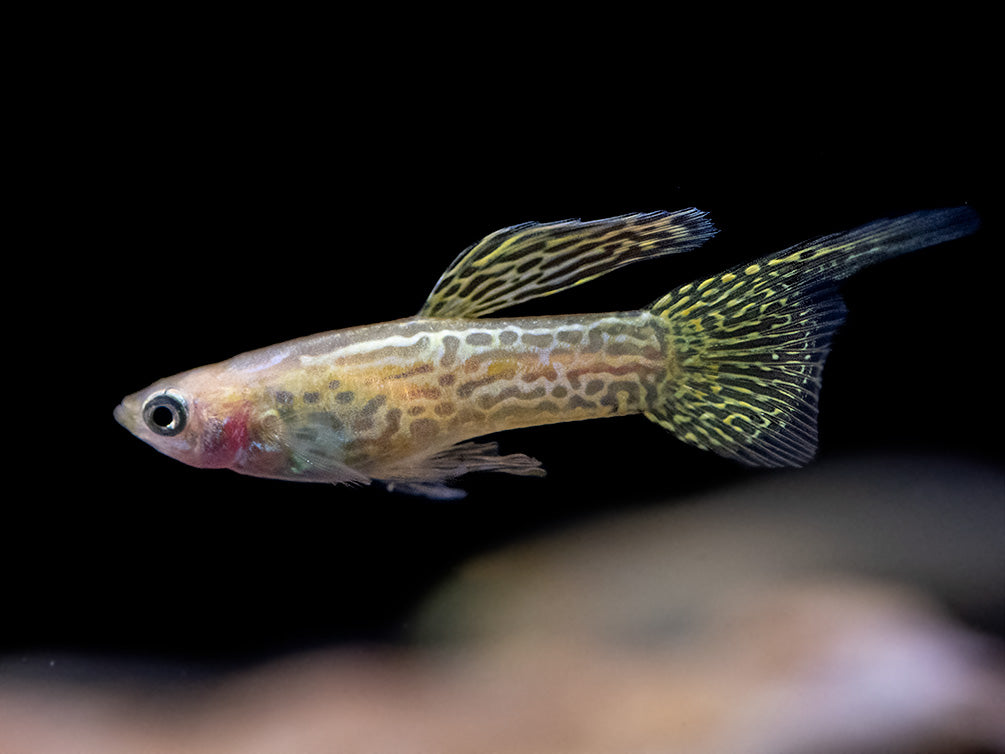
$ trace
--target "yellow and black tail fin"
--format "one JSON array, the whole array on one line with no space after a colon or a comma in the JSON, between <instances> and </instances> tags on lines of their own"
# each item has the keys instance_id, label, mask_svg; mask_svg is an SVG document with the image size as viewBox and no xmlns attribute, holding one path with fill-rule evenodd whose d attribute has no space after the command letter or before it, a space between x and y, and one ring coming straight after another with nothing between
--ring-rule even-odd
<instances>
[{"instance_id":1,"label":"yellow and black tail fin","mask_svg":"<svg viewBox=\"0 0 1005 754\"><path fill-rule=\"evenodd\" d=\"M817 407L823 366L833 334L843 321L845 312L836 283L866 266L894 256L966 236L979 224L975 211L962 207L921 212L871 223L857 229L806 242L707 279L682 286L653 304L650 311L667 327L669 371L646 415L689 444L756 466L799 466L811 460L817 445Z\"/></svg>"}]
</instances>

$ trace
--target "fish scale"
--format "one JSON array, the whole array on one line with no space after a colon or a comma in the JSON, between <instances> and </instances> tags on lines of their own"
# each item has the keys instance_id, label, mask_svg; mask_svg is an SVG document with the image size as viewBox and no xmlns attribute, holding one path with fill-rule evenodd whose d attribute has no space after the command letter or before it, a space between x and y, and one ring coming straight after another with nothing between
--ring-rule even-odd
<instances>
[{"instance_id":1,"label":"fish scale","mask_svg":"<svg viewBox=\"0 0 1005 754\"><path fill-rule=\"evenodd\" d=\"M815 453L817 404L822 369L833 335L845 316L836 283L867 265L912 250L959 238L976 229L977 216L966 207L915 213L813 240L676 288L646 308L628 312L489 319L486 314L575 286L634 262L695 249L714 235L715 229L700 210L643 213L587 222L528 223L498 230L459 255L441 277L416 317L308 336L166 378L124 399L114 414L125 427L163 453L194 466L229 469L250 475L299 481L366 484L378 479L391 489L440 499L464 495L449 482L474 470L534 476L544 474L538 461L521 454L499 455L496 445L471 440L506 429L640 413L693 445L753 466L804 465Z\"/></svg>"},{"instance_id":2,"label":"fish scale","mask_svg":"<svg viewBox=\"0 0 1005 754\"><path fill-rule=\"evenodd\" d=\"M466 439L505 429L640 412L668 366L660 350L661 330L648 312L637 312L633 318L626 313L481 320L477 327L433 319L410 320L354 330L353 342L321 358L299 352L315 350L308 339L289 351L286 359L245 378L250 388L270 397L289 432L318 424L343 433L341 462L365 473L392 457L427 452L432 445L443 450Z\"/></svg>"}]
</instances>

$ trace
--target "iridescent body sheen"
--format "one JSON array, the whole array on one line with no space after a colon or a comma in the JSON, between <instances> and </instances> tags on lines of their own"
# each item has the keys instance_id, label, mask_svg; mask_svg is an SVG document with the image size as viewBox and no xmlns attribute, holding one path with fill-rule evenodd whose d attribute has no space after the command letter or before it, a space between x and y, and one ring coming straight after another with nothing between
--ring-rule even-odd
<instances>
[{"instance_id":1,"label":"iridescent body sheen","mask_svg":"<svg viewBox=\"0 0 1005 754\"><path fill-rule=\"evenodd\" d=\"M714 235L712 225L696 210L628 216L586 223L527 224L498 231L463 253L445 273L417 317L316 335L265 348L163 380L123 400L115 417L133 433L168 455L195 466L225 468L260 477L341 483L385 482L389 487L436 498L464 495L446 482L470 471L488 470L527 475L544 474L537 461L521 454L499 456L494 443L471 443L469 439L503 430L551 423L642 413L690 443L756 466L805 464L815 450L816 394L829 340L844 314L833 283L877 259L954 238L974 229L973 213L963 209L909 215L815 241L675 290L651 306L633 312L505 319L482 318L497 309L567 288L634 261L691 249Z\"/></svg>"}]
</instances>

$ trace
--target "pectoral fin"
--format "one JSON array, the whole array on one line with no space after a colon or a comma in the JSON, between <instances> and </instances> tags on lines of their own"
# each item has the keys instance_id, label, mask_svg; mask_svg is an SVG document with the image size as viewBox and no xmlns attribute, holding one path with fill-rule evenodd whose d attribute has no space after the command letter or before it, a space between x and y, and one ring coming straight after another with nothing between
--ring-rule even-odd
<instances>
[{"instance_id":1,"label":"pectoral fin","mask_svg":"<svg viewBox=\"0 0 1005 754\"><path fill-rule=\"evenodd\" d=\"M717 232L703 212L693 208L671 213L664 211L628 215L586 222L575 220L547 223L524 223L494 232L462 253L443 274L420 311L419 316L447 318L454 317L475 318L541 296L549 295L596 278L617 268L637 261L690 250L710 239Z\"/></svg>"},{"instance_id":2,"label":"pectoral fin","mask_svg":"<svg viewBox=\"0 0 1005 754\"><path fill-rule=\"evenodd\" d=\"M367 485L371 483L371 477L348 466L342 461L341 452L346 440L343 429L338 419L325 412L304 412L287 415L283 424L283 431L277 432L274 441L282 444L288 449L295 478L310 481Z\"/></svg>"}]
</instances>

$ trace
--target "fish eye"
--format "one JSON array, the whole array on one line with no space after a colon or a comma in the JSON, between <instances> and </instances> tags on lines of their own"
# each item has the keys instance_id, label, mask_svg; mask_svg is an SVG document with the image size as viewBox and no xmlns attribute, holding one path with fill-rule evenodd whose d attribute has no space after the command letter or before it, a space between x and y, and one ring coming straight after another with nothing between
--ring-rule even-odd
<instances>
[{"instance_id":1,"label":"fish eye","mask_svg":"<svg viewBox=\"0 0 1005 754\"><path fill-rule=\"evenodd\" d=\"M168 436L178 435L184 428L187 421L187 407L184 400L178 396L167 393L163 393L151 397L144 406L142 413L144 421L149 429L158 434Z\"/></svg>"}]
</instances>

